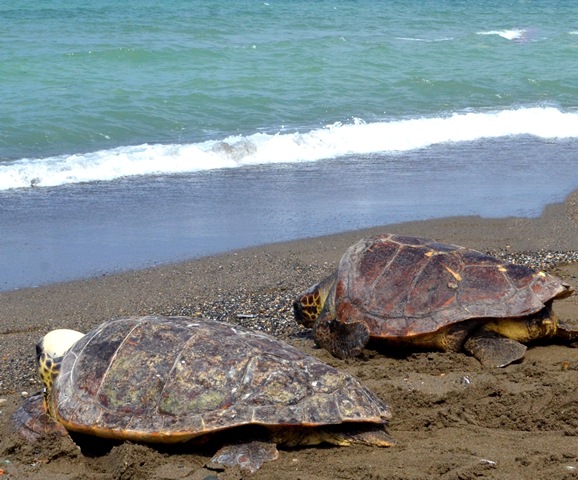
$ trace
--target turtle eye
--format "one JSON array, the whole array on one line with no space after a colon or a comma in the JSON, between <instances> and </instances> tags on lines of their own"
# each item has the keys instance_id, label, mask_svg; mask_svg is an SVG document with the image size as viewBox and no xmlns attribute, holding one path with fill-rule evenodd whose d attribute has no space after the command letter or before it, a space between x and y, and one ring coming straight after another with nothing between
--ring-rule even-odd
<instances>
[{"instance_id":1,"label":"turtle eye","mask_svg":"<svg viewBox=\"0 0 578 480\"><path fill-rule=\"evenodd\" d=\"M41 343L38 343L35 348L36 348L36 358L37 362L39 361L41 356L43 352L42 353L42 348Z\"/></svg>"}]
</instances>

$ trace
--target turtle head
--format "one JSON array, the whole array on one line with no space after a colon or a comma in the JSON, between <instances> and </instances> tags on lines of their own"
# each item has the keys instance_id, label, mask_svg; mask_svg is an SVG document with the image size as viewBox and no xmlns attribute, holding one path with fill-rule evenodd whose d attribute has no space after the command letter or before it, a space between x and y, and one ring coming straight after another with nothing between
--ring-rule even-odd
<instances>
[{"instance_id":1,"label":"turtle head","mask_svg":"<svg viewBox=\"0 0 578 480\"><path fill-rule=\"evenodd\" d=\"M293 304L295 320L304 327L311 328L321 313L327 302L334 302L334 287L337 274L336 272L321 282L312 286L299 295Z\"/></svg>"},{"instance_id":2,"label":"turtle head","mask_svg":"<svg viewBox=\"0 0 578 480\"><path fill-rule=\"evenodd\" d=\"M73 330L65 329L58 329L50 332L41 339L36 346L36 357L38 372L46 390L46 394L49 395L54 380L59 372L63 356L84 334Z\"/></svg>"}]
</instances>

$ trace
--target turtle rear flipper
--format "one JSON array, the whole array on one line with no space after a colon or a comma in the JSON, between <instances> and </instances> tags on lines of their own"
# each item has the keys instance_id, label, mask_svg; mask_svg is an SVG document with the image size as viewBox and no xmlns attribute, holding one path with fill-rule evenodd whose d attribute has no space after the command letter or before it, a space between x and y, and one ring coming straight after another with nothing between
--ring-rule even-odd
<instances>
[{"instance_id":1,"label":"turtle rear flipper","mask_svg":"<svg viewBox=\"0 0 578 480\"><path fill-rule=\"evenodd\" d=\"M558 327L556 333L556 339L562 343L570 345L574 347L578 347L578 330L569 325L562 321L558 321Z\"/></svg>"},{"instance_id":2,"label":"turtle rear flipper","mask_svg":"<svg viewBox=\"0 0 578 480\"><path fill-rule=\"evenodd\" d=\"M504 367L523 358L527 349L527 347L518 341L508 338L491 331L482 330L472 334L464 344L464 350L472 355L481 362L484 366L491 367Z\"/></svg>"},{"instance_id":3,"label":"turtle rear flipper","mask_svg":"<svg viewBox=\"0 0 578 480\"><path fill-rule=\"evenodd\" d=\"M344 424L323 428L320 434L321 441L330 444L340 446L361 445L383 447L390 447L398 445L398 442L389 435L384 428L372 424L366 425L358 425L356 428L349 425L344 426Z\"/></svg>"},{"instance_id":4,"label":"turtle rear flipper","mask_svg":"<svg viewBox=\"0 0 578 480\"><path fill-rule=\"evenodd\" d=\"M328 321L317 321L314 327L314 338L316 343L319 347L324 348L336 357L342 359L351 358L359 355L369 340L370 334L368 326L363 322L357 321L349 323L345 323L334 320Z\"/></svg>"},{"instance_id":5,"label":"turtle rear flipper","mask_svg":"<svg viewBox=\"0 0 578 480\"><path fill-rule=\"evenodd\" d=\"M224 446L213 456L207 467L213 469L222 469L225 467L233 467L237 466L252 473L256 472L265 462L276 460L279 454L275 444L271 442L255 441L251 442Z\"/></svg>"}]
</instances>

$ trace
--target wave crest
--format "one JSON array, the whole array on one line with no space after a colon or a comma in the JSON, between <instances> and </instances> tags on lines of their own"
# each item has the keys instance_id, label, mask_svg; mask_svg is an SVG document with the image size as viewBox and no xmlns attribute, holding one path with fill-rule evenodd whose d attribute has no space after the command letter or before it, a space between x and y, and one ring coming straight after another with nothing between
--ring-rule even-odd
<instances>
[{"instance_id":1,"label":"wave crest","mask_svg":"<svg viewBox=\"0 0 578 480\"><path fill-rule=\"evenodd\" d=\"M0 190L17 188L38 187L96 181L108 181L125 176L185 173L223 168L234 168L246 165L307 162L352 155L404 152L446 142L459 142L515 135L531 135L543 138L578 138L578 114L562 112L552 107L540 108L536 107L506 110L492 113L455 113L449 116L366 123L358 118L347 124L338 123L303 133L254 134L247 136L231 136L221 140L187 144L126 146L84 154L75 154L33 159L23 159L0 163Z\"/></svg>"}]
</instances>

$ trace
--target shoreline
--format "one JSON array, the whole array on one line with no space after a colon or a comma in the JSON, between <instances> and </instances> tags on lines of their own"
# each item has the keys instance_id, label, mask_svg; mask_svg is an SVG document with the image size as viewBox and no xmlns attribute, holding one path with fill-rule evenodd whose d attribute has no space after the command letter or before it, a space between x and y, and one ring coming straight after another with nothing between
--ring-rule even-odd
<instances>
[{"instance_id":1,"label":"shoreline","mask_svg":"<svg viewBox=\"0 0 578 480\"><path fill-rule=\"evenodd\" d=\"M406 223L271 244L188 261L86 279L0 293L0 382L1 458L11 462L3 468L10 478L46 478L57 474L65 478L95 479L107 471L107 478L122 478L126 461L136 470L133 478L185 478L165 475L167 470L177 474L183 463L199 479L211 474L203 466L207 455L197 451L176 456L162 454L153 447L125 444L93 459L79 453L42 457L50 454L26 445L11 430L10 417L26 395L42 389L35 372L34 347L40 337L54 328L73 328L84 332L111 318L149 314L198 316L234 323L271 333L309 354L357 376L393 406L394 416L390 432L403 446L376 455L372 449L361 447L320 449L312 448L281 453L279 460L264 467L250 479L270 478L295 479L295 469L301 468L301 478L354 479L369 468L379 478L421 479L425 468L435 477L444 463L469 472L488 473L480 458L496 461L495 472L486 478L525 478L525 474L536 473L539 477L562 478L565 466L578 467L575 443L578 431L574 420L578 380L578 350L556 345L531 347L522 363L491 371L483 369L476 360L461 353L410 353L400 358L369 350L364 357L341 362L314 346L309 332L293 321L292 301L299 292L332 272L345 249L362 236L388 232L427 237L501 255L530 258L574 286L578 286L578 190L561 203L548 205L539 218L486 219L479 217L455 217ZM576 294L554 304L561 319L578 323L578 298ZM551 444L556 443L560 461L552 461ZM524 467L513 457L533 459ZM403 476L395 465L405 465ZM226 472L217 478L230 478Z\"/></svg>"},{"instance_id":2,"label":"shoreline","mask_svg":"<svg viewBox=\"0 0 578 480\"><path fill-rule=\"evenodd\" d=\"M134 306L140 315L143 308L168 307L177 294L211 296L211 287L206 288L186 276L201 272L204 278L211 272L218 274L205 280L215 281L221 288L231 289L245 280L243 272L232 269L228 273L224 267L238 263L246 264L261 256L269 258L271 263L285 255L306 264L315 265L320 269L329 264L334 267L347 247L362 237L387 232L430 238L443 242L459 244L482 251L538 252L542 250L555 252L578 251L578 189L567 197L564 202L547 205L539 217L531 218L522 217L486 218L478 216L461 216L405 222L300 239L269 243L262 245L232 250L228 252L142 268L102 274L96 276L0 292L0 297L3 307L0 311L0 327L4 329L11 324L7 310L24 298L32 311L33 305L40 306L42 301L52 295L70 295L77 298L75 303L82 303L82 290L91 290L91 297L107 289L110 293L109 309L123 312ZM118 292L124 288L131 288L140 300L140 305ZM265 285L270 280L270 275L262 277L258 275L258 281L252 283ZM279 280L283 278L283 269L281 264L278 273ZM72 306L68 301L62 308L66 311ZM179 278L186 279L181 286L178 282ZM63 310L53 309L54 316ZM174 294L163 298L171 290ZM254 273L256 265L248 270Z\"/></svg>"}]
</instances>

